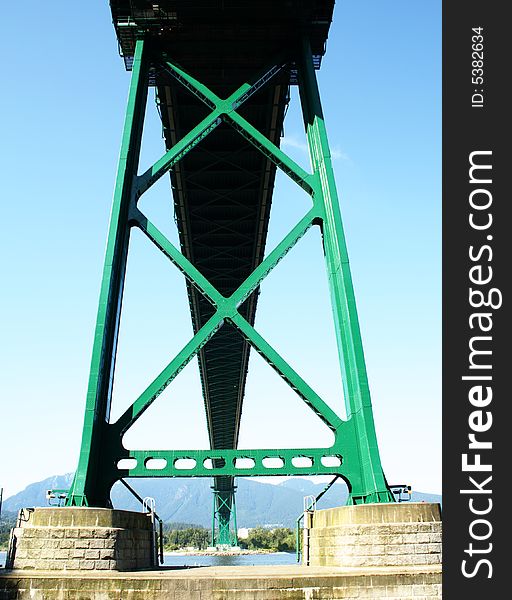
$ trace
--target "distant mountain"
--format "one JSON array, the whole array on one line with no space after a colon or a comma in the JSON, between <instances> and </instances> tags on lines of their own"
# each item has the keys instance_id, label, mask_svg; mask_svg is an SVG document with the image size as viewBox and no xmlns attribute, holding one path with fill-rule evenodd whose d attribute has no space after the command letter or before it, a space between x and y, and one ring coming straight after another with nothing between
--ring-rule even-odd
<instances>
[{"instance_id":1,"label":"distant mountain","mask_svg":"<svg viewBox=\"0 0 512 600\"><path fill-rule=\"evenodd\" d=\"M46 493L48 489L68 489L72 483L73 473L68 473L64 475L53 476L41 481L30 484L22 491L4 500L2 506L2 513L17 512L20 508L38 506L47 506Z\"/></svg>"},{"instance_id":2,"label":"distant mountain","mask_svg":"<svg viewBox=\"0 0 512 600\"><path fill-rule=\"evenodd\" d=\"M253 527L259 525L280 525L293 528L297 517L303 512L303 497L310 495L317 496L325 487L326 483L314 483L304 478L291 478L277 485L268 484L248 478L238 478L236 499L238 527ZM127 480L141 497L150 496L155 498L157 514L165 521L193 523L209 527L211 523L212 505L211 480L204 478L194 478L156 479L135 479ZM66 489L71 485L72 473L59 476L54 476L39 482L31 484L21 492L5 500L3 506L5 512L14 512L23 507L40 506L47 506L46 495L47 489ZM115 507L130 510L140 510L140 504L122 484L117 483L112 490L112 500ZM342 505L346 502L347 492L345 485L337 482L319 501L317 508L329 508ZM413 492L412 501L440 502L442 498L438 495Z\"/></svg>"}]
</instances>

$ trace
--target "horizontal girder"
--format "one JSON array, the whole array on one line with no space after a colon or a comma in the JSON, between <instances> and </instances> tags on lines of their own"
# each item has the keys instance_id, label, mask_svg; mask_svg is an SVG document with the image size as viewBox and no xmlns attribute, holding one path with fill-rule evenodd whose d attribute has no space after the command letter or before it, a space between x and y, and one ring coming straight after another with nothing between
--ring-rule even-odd
<instances>
[{"instance_id":1,"label":"horizontal girder","mask_svg":"<svg viewBox=\"0 0 512 600\"><path fill-rule=\"evenodd\" d=\"M308 475L324 475L339 474L343 477L342 457L333 448L299 448L295 449L282 449L206 450L182 450L178 451L158 450L131 450L124 453L118 464L120 477L162 477L231 476ZM346 477L353 474L347 469Z\"/></svg>"}]
</instances>

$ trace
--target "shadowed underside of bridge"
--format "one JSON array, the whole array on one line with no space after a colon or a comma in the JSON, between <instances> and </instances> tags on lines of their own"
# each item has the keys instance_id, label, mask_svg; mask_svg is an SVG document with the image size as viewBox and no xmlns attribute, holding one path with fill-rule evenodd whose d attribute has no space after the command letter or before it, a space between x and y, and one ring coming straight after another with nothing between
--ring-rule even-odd
<instances>
[{"instance_id":1,"label":"shadowed underside of bridge","mask_svg":"<svg viewBox=\"0 0 512 600\"><path fill-rule=\"evenodd\" d=\"M171 173L177 227L179 232L182 252L215 287L226 297L232 294L263 259L276 167L228 125L222 124L176 166ZM237 448L250 347L233 326L225 323L214 337L200 350L198 357L211 449ZM205 116L204 105L187 92L159 81L157 91L167 147L171 147ZM284 73L278 81L250 99L245 106L244 116L278 146L288 92L288 74ZM242 65L233 67L228 55L227 60L220 60L213 74L206 64L201 69L193 59L189 67L200 81L205 81L221 97L227 96L248 76ZM198 331L211 317L214 311L211 303L189 283L188 292L194 331ZM253 325L257 303L257 291L247 299L239 311ZM228 492L233 486L232 477L216 477L215 489Z\"/></svg>"},{"instance_id":2,"label":"shadowed underside of bridge","mask_svg":"<svg viewBox=\"0 0 512 600\"><path fill-rule=\"evenodd\" d=\"M226 124L222 124L171 171L176 220L183 253L225 297L231 295L263 259L276 171L276 165ZM323 54L334 1L295 2L200 2L198 6L178 9L184 30L177 33L167 51L184 69L223 98L281 54L289 62L304 30L309 32L318 66ZM198 354L200 371L211 449L237 448L250 347L234 327L226 323ZM289 99L290 71L288 66L270 84L247 100L239 112L272 142L279 146L286 107ZM204 104L185 91L156 75L157 92L167 149L172 146L207 115ZM188 292L194 330L198 331L213 314L212 305L189 283ZM227 504L218 508L223 522L232 501L233 477L217 476L214 487ZM258 295L256 290L238 311L254 325ZM130 55L128 42L124 55Z\"/></svg>"},{"instance_id":3,"label":"shadowed underside of bridge","mask_svg":"<svg viewBox=\"0 0 512 600\"><path fill-rule=\"evenodd\" d=\"M214 476L214 512L226 534L234 501L235 475L336 474L348 481L353 503L392 500L380 464L351 279L329 150L314 69L320 68L335 2L324 0L251 1L247 0L171 1L111 0L113 20L125 66L133 71L111 219L89 383L80 460L67 505L108 506L110 486L121 477L174 476ZM321 227L348 417L344 422L253 329L261 281L312 226ZM114 424L109 419L117 340L131 227L138 227L186 276L194 337ZM237 455L238 436L251 346L255 348L335 434L335 444L329 449L276 450L282 467L266 468L263 459L274 451L247 450ZM196 354L199 364L210 442L210 451L129 451L122 446L122 436ZM277 166L311 196L312 208L268 256L263 258ZM178 251L137 208L138 198L166 172L170 177L180 247ZM307 173L279 149L290 86L298 84L313 173ZM137 173L148 84L155 86L166 148L164 156L145 172ZM245 456L252 460L253 471L239 472L236 461ZM150 471L148 461L160 457L166 465L159 471ZM177 462L190 457L195 467L180 471ZM120 459L135 460L135 467L121 467ZM324 463L324 457L338 462L332 465ZM304 457L300 467L293 461Z\"/></svg>"}]
</instances>

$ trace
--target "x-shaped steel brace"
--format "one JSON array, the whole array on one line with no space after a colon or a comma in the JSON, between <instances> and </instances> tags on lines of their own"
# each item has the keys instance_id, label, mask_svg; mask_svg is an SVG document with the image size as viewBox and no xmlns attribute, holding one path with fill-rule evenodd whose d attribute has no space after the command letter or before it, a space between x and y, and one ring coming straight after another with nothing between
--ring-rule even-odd
<instances>
[{"instance_id":1,"label":"x-shaped steel brace","mask_svg":"<svg viewBox=\"0 0 512 600\"><path fill-rule=\"evenodd\" d=\"M146 172L136 177L134 184L134 199L138 198L224 120L281 169L313 198L313 205L307 213L235 291L228 297L223 296L141 211L133 205L130 214L130 224L138 227L169 259L180 270L193 286L207 298L216 311L174 358L127 409L112 426L121 436L128 430L222 326L225 321L231 322L247 341L288 384L334 433L343 422L339 417L238 311L239 306L254 292L264 279L314 224L323 221L322 208L314 202L317 174L309 174L235 111L284 67L284 63L279 62L263 73L253 84L245 83L226 99L222 99L204 85L173 63L167 61L166 66L172 76L212 109L211 113L170 149Z\"/></svg>"}]
</instances>

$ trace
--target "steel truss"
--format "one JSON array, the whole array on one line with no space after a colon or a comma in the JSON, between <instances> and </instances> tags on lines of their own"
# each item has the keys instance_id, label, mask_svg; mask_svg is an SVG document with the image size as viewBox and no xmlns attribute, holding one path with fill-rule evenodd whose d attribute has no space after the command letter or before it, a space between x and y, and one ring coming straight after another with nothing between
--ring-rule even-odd
<instances>
[{"instance_id":1,"label":"steel truss","mask_svg":"<svg viewBox=\"0 0 512 600\"><path fill-rule=\"evenodd\" d=\"M234 546L238 545L235 496L236 488L234 487L226 492L217 490L213 487L213 503L212 516L211 543L212 547L230 546Z\"/></svg>"},{"instance_id":2,"label":"steel truss","mask_svg":"<svg viewBox=\"0 0 512 600\"><path fill-rule=\"evenodd\" d=\"M137 41L108 238L93 351L79 464L67 500L68 505L110 506L110 488L119 479L129 477L190 477L294 475L338 475L346 481L350 490L349 503L393 502L380 462L364 357L347 252L330 153L311 51L306 40L296 64L303 117L313 172L306 171L242 117L237 110L250 96L272 79L285 64L279 59L251 83L244 83L226 99L222 99L167 58L162 57L162 65L171 75L210 108L211 113L172 147L147 172L137 175L150 65L143 37ZM139 197L223 122L227 123L283 171L312 198L312 206L307 213L229 297L224 297L137 207ZM177 450L126 450L121 442L125 434L225 322L230 323L329 428L336 440L330 448ZM214 314L115 422L110 422L110 408L117 342L130 233L134 227L140 230L214 307ZM342 420L238 311L241 305L313 225L321 229L348 420ZM229 518L226 529L226 506L233 507L233 493L214 492L215 515L224 514L220 536L229 537ZM166 466L157 470L146 467L149 459L164 459ZM132 459L130 468L119 467L121 459Z\"/></svg>"}]
</instances>

